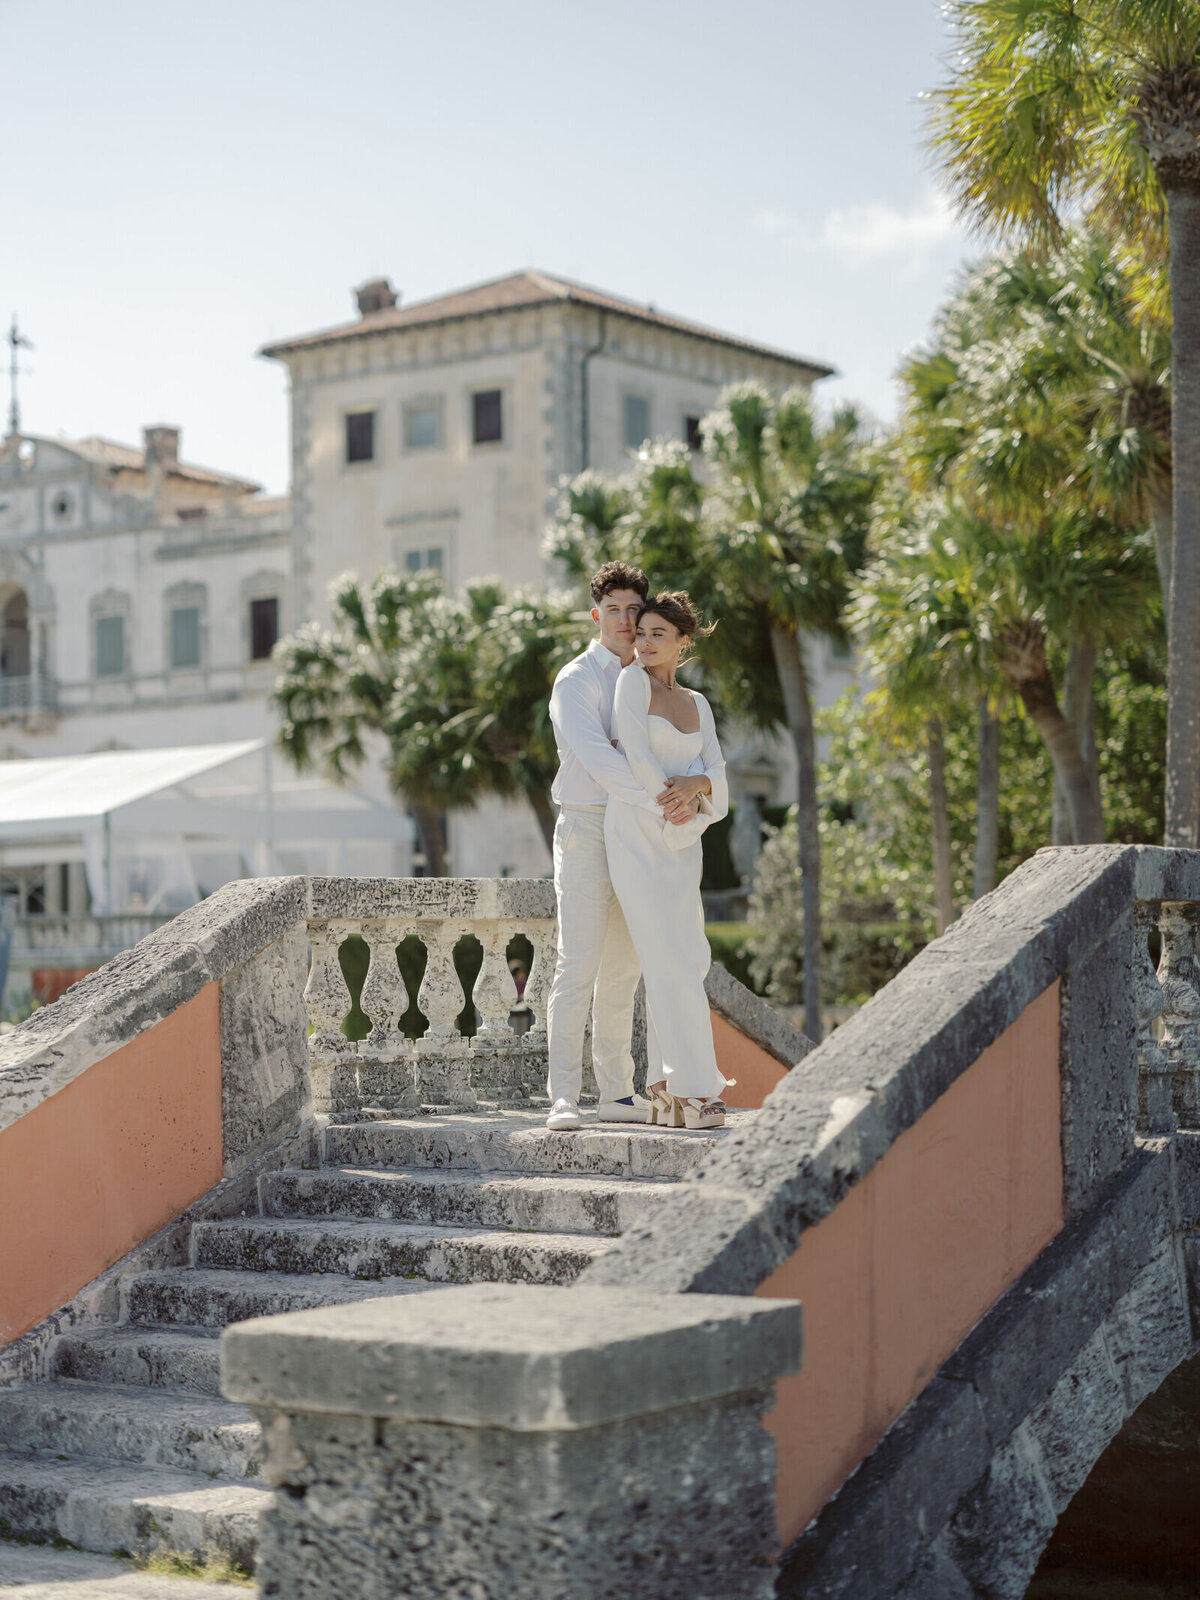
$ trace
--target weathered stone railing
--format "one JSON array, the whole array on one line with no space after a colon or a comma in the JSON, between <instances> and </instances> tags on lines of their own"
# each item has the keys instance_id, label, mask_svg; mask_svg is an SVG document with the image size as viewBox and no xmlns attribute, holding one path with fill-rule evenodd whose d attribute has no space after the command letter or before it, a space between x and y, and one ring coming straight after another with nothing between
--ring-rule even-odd
<instances>
[{"instance_id":1,"label":"weathered stone railing","mask_svg":"<svg viewBox=\"0 0 1200 1600\"><path fill-rule=\"evenodd\" d=\"M716 1146L701 1168L557 1298L556 1328L586 1321L593 1291L801 1301L805 1360L798 1376L779 1375L767 1426L775 1441L779 1566L774 1574L746 1550L733 1577L719 1565L731 1547L723 1507L712 1547L696 1527L683 1580L652 1556L671 1549L652 1485L629 1489L641 1524L599 1530L615 1553L637 1540L650 1555L635 1592L644 1600L721 1593L819 1600L923 1600L1022 1595L1055 1522L1132 1410L1194 1351L1200 1220L1200 997L1195 950L1200 891L1200 853L1111 846L1044 851L978 904L783 1081L756 1117ZM390 1303L372 1342L352 1357L352 1312L280 1323L268 1366L296 1376L286 1397L264 1377L239 1391L261 1404L284 1445L298 1426L320 1456L320 1495L334 1497L364 1481L391 1486L406 1452L436 1440L464 1461L493 1450L518 1473L535 1451L517 1438L527 1423L496 1416L451 1311L437 1293ZM431 1415L408 1385L355 1400L356 1371L337 1370L346 1418L364 1416L355 1451L326 1449L349 1435L321 1421L334 1406L306 1357L354 1361L362 1382L438 1319L450 1409ZM559 1480L543 1539L566 1573L595 1554L594 1482L586 1476ZM490 1308L489 1346L525 1352L533 1371L552 1346L515 1298ZM472 1526L471 1559L482 1595L506 1593L509 1518ZM437 1466L423 1481L425 1525L452 1532L461 1508L461 1476ZM668 1432L677 1344L672 1333L655 1345ZM625 1415L610 1457L636 1462L647 1419ZM296 1556L316 1548L308 1512L295 1518ZM745 1465L748 1500L760 1511L758 1467ZM407 1528L385 1487L378 1515ZM422 1560L395 1536L389 1556ZM345 1588L331 1559L327 1590L331 1595ZM617 1369L591 1389L620 1391Z\"/></svg>"},{"instance_id":2,"label":"weathered stone railing","mask_svg":"<svg viewBox=\"0 0 1200 1600\"><path fill-rule=\"evenodd\" d=\"M311 1028L309 1049L314 1111L323 1113L354 1109L366 1104L391 1109L432 1102L469 1107L480 1099L520 1098L543 1087L546 1074L545 1006L554 969L557 924L553 885L547 881L506 879L313 879L308 927L313 960L306 994ZM415 940L424 952L424 970L415 994L404 983L397 952L406 940ZM468 993L456 970L455 948L470 937L482 948L478 975ZM362 939L369 965L357 996L348 981L349 941ZM508 963L516 940L532 947L532 961L520 998ZM518 1034L510 1019L519 1001L532 1012L532 1026ZM356 1004L366 1035L354 1041L345 1030ZM415 1010L424 1026L415 1037L400 1025ZM472 1010L478 1026L471 1036L457 1021L465 1010Z\"/></svg>"}]
</instances>

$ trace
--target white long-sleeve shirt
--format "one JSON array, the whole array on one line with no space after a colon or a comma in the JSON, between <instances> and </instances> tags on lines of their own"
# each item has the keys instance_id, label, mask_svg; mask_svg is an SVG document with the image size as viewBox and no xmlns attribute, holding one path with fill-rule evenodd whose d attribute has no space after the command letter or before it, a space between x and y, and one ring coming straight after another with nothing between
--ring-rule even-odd
<instances>
[{"instance_id":1,"label":"white long-sleeve shirt","mask_svg":"<svg viewBox=\"0 0 1200 1600\"><path fill-rule=\"evenodd\" d=\"M551 793L558 805L604 805L610 797L662 813L655 799L635 778L626 759L610 743L615 686L622 666L619 657L595 639L586 650L559 671L551 693L550 712L560 763Z\"/></svg>"},{"instance_id":2,"label":"white long-sleeve shirt","mask_svg":"<svg viewBox=\"0 0 1200 1600\"><path fill-rule=\"evenodd\" d=\"M614 721L621 749L636 780L657 794L666 786L668 775L651 749L648 724L651 689L649 676L635 663L619 674L614 693ZM697 841L707 826L728 813L728 788L725 762L718 739L713 714L705 697L693 689L702 737L701 749L681 776L708 776L712 794L699 796L699 812L684 823L666 826L663 841L671 850L680 850Z\"/></svg>"}]
</instances>

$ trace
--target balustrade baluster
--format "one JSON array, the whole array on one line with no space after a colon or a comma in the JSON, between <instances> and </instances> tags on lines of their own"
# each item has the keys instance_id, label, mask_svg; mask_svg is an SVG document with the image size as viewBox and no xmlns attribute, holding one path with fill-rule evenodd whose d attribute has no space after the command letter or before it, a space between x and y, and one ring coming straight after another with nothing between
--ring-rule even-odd
<instances>
[{"instance_id":1,"label":"balustrade baluster","mask_svg":"<svg viewBox=\"0 0 1200 1600\"><path fill-rule=\"evenodd\" d=\"M400 1031L400 1022L409 1005L409 996L397 963L396 948L411 930L408 924L390 920L363 924L362 932L370 947L370 963L360 1003L372 1026L361 1053L385 1060L410 1054L410 1043Z\"/></svg>"},{"instance_id":2,"label":"balustrade baluster","mask_svg":"<svg viewBox=\"0 0 1200 1600\"><path fill-rule=\"evenodd\" d=\"M1136 906L1132 976L1137 1028L1137 1048L1139 1067L1139 1132L1150 1137L1171 1134L1177 1125L1172 1099L1172 1066L1152 1034L1153 1023L1163 1012L1165 1002L1162 987L1149 955L1148 936L1158 917L1159 907L1155 902L1138 902Z\"/></svg>"},{"instance_id":3,"label":"balustrade baluster","mask_svg":"<svg viewBox=\"0 0 1200 1600\"><path fill-rule=\"evenodd\" d=\"M515 925L507 922L487 922L474 924L472 930L482 945L483 957L481 968L474 987L474 1003L480 1015L480 1028L475 1040L476 1048L509 1049L518 1046L518 1036L510 1025L510 1013L518 1001L516 986L508 964L507 946L516 930Z\"/></svg>"},{"instance_id":4,"label":"balustrade baluster","mask_svg":"<svg viewBox=\"0 0 1200 1600\"><path fill-rule=\"evenodd\" d=\"M309 930L312 959L305 995L311 1030L309 1038L310 1075L314 1112L326 1113L334 1110L355 1079L354 1046L341 1031L341 1025L351 1006L351 996L340 966L339 950L346 937L356 929L351 923L330 920L311 924Z\"/></svg>"},{"instance_id":5,"label":"balustrade baluster","mask_svg":"<svg viewBox=\"0 0 1200 1600\"><path fill-rule=\"evenodd\" d=\"M428 1020L428 1030L416 1041L415 1081L422 1102L472 1104L476 1098L470 1086L470 1042L458 1031L457 1018L466 1001L453 961L454 946L468 929L459 923L421 921L415 930L427 950L427 961L418 996L418 1006Z\"/></svg>"},{"instance_id":6,"label":"balustrade baluster","mask_svg":"<svg viewBox=\"0 0 1200 1600\"><path fill-rule=\"evenodd\" d=\"M533 1011L533 1024L524 1037L527 1047L544 1049L547 1041L546 1026L546 1010L557 958L557 921L541 921L522 927L533 948L533 956L522 999Z\"/></svg>"},{"instance_id":7,"label":"balustrade baluster","mask_svg":"<svg viewBox=\"0 0 1200 1600\"><path fill-rule=\"evenodd\" d=\"M1197 906L1190 902L1163 902L1158 924L1164 943L1157 973L1164 999L1160 1044L1171 1072L1173 1106L1180 1127L1200 1128L1200 1106L1197 1093L1200 1076L1200 990L1197 986L1196 950Z\"/></svg>"}]
</instances>

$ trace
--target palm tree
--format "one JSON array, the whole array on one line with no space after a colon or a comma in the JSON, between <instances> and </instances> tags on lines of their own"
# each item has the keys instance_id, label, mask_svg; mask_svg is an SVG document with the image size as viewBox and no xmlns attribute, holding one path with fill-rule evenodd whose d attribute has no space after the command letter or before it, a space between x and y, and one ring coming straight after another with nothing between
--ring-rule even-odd
<instances>
[{"instance_id":1,"label":"palm tree","mask_svg":"<svg viewBox=\"0 0 1200 1600\"><path fill-rule=\"evenodd\" d=\"M796 757L798 774L797 828L804 917L804 996L806 1033L817 1041L821 1036L821 976L820 849L815 730L804 635L814 633L843 637L849 577L862 564L876 474L863 458L863 429L850 408L838 413L826 428L818 428L806 395L796 390L777 398L757 383L742 383L723 392L720 408L703 420L705 454L712 473L705 509L711 540L710 571L720 575L721 592L736 604L752 603L765 627L781 701Z\"/></svg>"},{"instance_id":2,"label":"palm tree","mask_svg":"<svg viewBox=\"0 0 1200 1600\"><path fill-rule=\"evenodd\" d=\"M1151 525L1159 536L1170 489L1169 400L1162 330L1137 312L1133 268L1120 248L1087 234L1069 236L1062 247L1038 259L1023 250L997 255L970 273L940 317L934 346L910 359L902 372L909 395L904 434L917 480L984 496L991 509L1029 518L1039 507L1116 513L1133 527ZM1099 780L1095 746L1094 683L1097 641L1085 627L1068 639L1062 705L1089 770L1095 810L1099 808ZM1054 842L1071 839L1070 811L1061 782L1055 777Z\"/></svg>"},{"instance_id":3,"label":"palm tree","mask_svg":"<svg viewBox=\"0 0 1200 1600\"><path fill-rule=\"evenodd\" d=\"M887 739L924 743L928 762L937 932L942 934L955 917L950 819L945 772L944 724L947 719L964 717L968 700L980 703L982 716L988 714L985 659L972 601L974 575L964 550L943 537L934 516L916 534L911 530L923 520L911 504L860 578L849 614L851 626L864 645L864 665L876 685L866 698L876 724ZM990 881L981 890L977 871L976 896L994 886L998 799L985 816L984 785L981 781L982 851L991 856Z\"/></svg>"},{"instance_id":4,"label":"palm tree","mask_svg":"<svg viewBox=\"0 0 1200 1600\"><path fill-rule=\"evenodd\" d=\"M396 658L406 646L425 637L429 607L440 599L440 582L436 577L384 574L365 586L351 573L336 581L331 590L332 628L307 624L278 645L277 658L280 674L271 698L283 715L279 741L300 771L320 766L336 780L345 781L366 762L372 737L382 737L396 681ZM432 875L444 876L446 866L438 803L421 785L408 799L425 860Z\"/></svg>"},{"instance_id":5,"label":"palm tree","mask_svg":"<svg viewBox=\"0 0 1200 1600\"><path fill-rule=\"evenodd\" d=\"M1165 843L1193 847L1200 844L1200 535L1200 4L1195 0L950 0L957 39L954 79L932 97L931 138L962 211L986 226L1010 230L1042 244L1062 238L1064 210L1076 208L1168 256L1172 311L1172 414L1173 526L1168 618L1168 721Z\"/></svg>"}]
</instances>

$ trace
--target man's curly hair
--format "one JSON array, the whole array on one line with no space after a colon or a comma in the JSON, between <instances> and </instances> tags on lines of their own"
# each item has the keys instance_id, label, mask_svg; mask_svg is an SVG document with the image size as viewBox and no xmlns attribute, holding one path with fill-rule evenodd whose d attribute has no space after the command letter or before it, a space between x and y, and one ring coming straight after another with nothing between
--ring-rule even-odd
<instances>
[{"instance_id":1,"label":"man's curly hair","mask_svg":"<svg viewBox=\"0 0 1200 1600\"><path fill-rule=\"evenodd\" d=\"M645 574L638 568L620 561L610 561L601 566L590 580L590 591L593 603L598 606L602 598L611 591L622 590L634 591L644 602L648 595L649 584Z\"/></svg>"}]
</instances>

